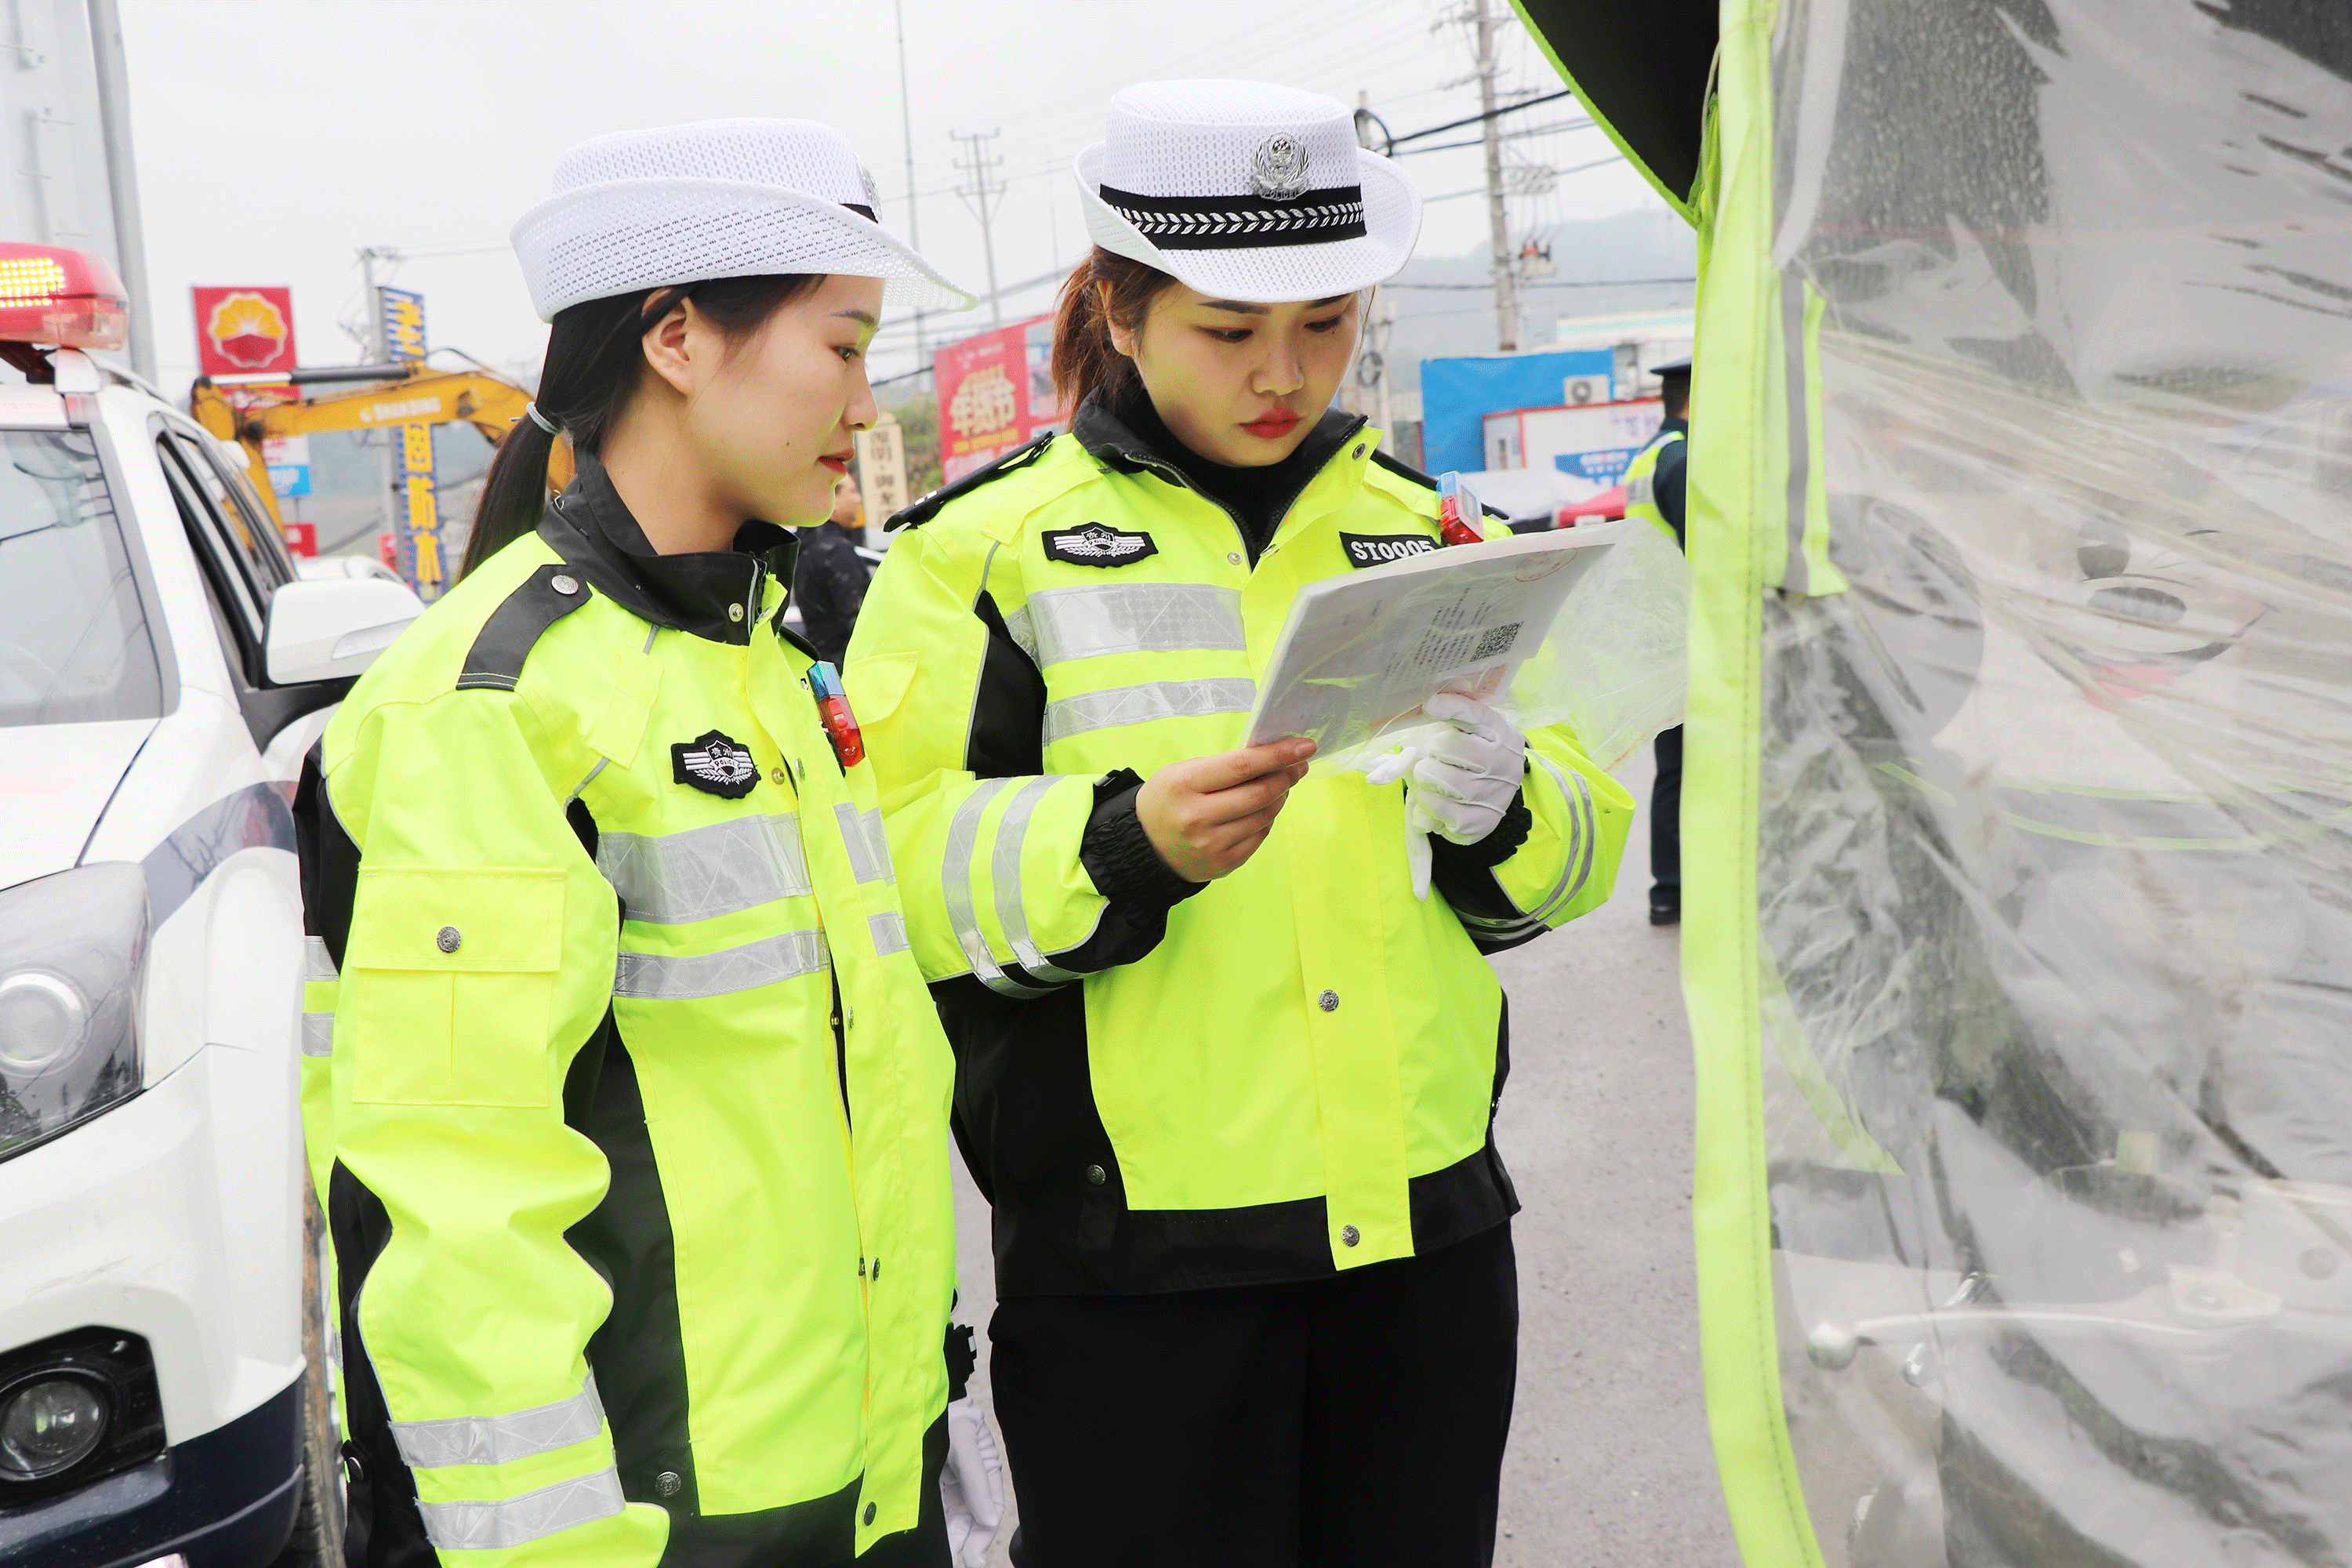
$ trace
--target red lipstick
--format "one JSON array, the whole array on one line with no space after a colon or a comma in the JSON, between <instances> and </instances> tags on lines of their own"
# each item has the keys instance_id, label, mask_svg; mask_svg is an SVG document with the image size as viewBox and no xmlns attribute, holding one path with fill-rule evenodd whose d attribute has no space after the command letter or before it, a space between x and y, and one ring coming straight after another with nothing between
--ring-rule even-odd
<instances>
[{"instance_id":1,"label":"red lipstick","mask_svg":"<svg viewBox=\"0 0 2352 1568\"><path fill-rule=\"evenodd\" d=\"M1243 429L1253 436L1268 439L1280 439L1289 435L1300 421L1300 415L1286 410L1277 409L1265 412L1242 426Z\"/></svg>"}]
</instances>

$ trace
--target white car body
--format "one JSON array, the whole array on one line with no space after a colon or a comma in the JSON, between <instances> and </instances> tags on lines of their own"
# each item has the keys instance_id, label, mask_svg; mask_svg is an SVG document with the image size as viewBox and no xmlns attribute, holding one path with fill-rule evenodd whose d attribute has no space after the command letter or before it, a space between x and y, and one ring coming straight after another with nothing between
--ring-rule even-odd
<instances>
[{"instance_id":1,"label":"white car body","mask_svg":"<svg viewBox=\"0 0 2352 1568\"><path fill-rule=\"evenodd\" d=\"M26 1144L0 1137L0 1405L4 1412L12 1353L91 1327L141 1337L152 1354L166 1454L60 1490L72 1473L13 1489L0 1462L0 1562L268 1561L285 1542L300 1493L299 1389L311 1363L306 1355L306 1180L298 1094L305 930L290 804L302 763L346 684L422 605L373 563L305 563L299 577L241 472L188 417L131 380L60 350L57 385L0 384L0 432L86 430L94 440L161 676L160 716L23 723L0 700L0 983L11 971L6 901L30 883L110 861L143 868L149 906L136 1092ZM218 549L240 550L301 592L262 611L220 602ZM229 531L207 542L184 510L192 491L173 458L210 464L216 492L197 469L196 502L246 514L196 521ZM374 646L332 661L333 594L359 591L350 640ZM271 632L279 615L302 623L301 647L288 655ZM0 515L0 574L8 571L9 520ZM265 675L289 671L313 678L278 685Z\"/></svg>"}]
</instances>

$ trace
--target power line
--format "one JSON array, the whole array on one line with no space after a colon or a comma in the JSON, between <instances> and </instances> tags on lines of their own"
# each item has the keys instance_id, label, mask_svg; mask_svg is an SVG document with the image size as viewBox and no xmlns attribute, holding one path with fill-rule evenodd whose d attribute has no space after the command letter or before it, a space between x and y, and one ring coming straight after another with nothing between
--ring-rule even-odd
<instances>
[{"instance_id":1,"label":"power line","mask_svg":"<svg viewBox=\"0 0 2352 1568\"><path fill-rule=\"evenodd\" d=\"M1445 194L1441 195L1423 197L1423 205L1474 195L1491 195L1494 187L1483 185ZM1608 157L1597 160L1558 172L1558 177L1563 177L1625 161L1622 154L1613 153Z\"/></svg>"},{"instance_id":2,"label":"power line","mask_svg":"<svg viewBox=\"0 0 2352 1568\"><path fill-rule=\"evenodd\" d=\"M1509 105L1486 108L1480 113L1394 138L1391 146L1467 126L1492 121L1501 116L1525 109L1574 96L1573 89L1563 89ZM1483 26L1490 26L1482 15L1475 18ZM1486 56L1482 55L1482 66L1488 63Z\"/></svg>"},{"instance_id":3,"label":"power line","mask_svg":"<svg viewBox=\"0 0 2352 1568\"><path fill-rule=\"evenodd\" d=\"M1589 118L1581 121L1564 121L1546 126L1505 132L1504 140L1513 140L1591 128L1597 123ZM1393 153L1391 156L1404 156L1484 145L1481 138L1420 147L1408 148Z\"/></svg>"}]
</instances>

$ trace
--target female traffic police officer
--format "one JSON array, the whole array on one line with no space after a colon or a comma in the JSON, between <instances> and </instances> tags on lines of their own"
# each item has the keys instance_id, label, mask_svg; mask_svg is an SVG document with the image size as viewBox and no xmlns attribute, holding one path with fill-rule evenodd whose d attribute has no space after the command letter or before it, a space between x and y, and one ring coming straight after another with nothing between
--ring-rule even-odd
<instances>
[{"instance_id":1,"label":"female traffic police officer","mask_svg":"<svg viewBox=\"0 0 2352 1568\"><path fill-rule=\"evenodd\" d=\"M869 764L815 657L781 630L794 524L824 518L856 430L876 416L862 357L885 297L957 308L971 303L875 223L867 184L844 137L806 121L732 121L606 136L572 149L514 237L537 307L553 324L538 405L500 447L463 579L361 681L325 736L313 913L340 980L331 1035L331 1217L339 1264L353 1476L350 1558L356 1563L807 1564L949 1562L937 1489L950 1390L941 1348L954 1272L944 1134L951 1064L906 941ZM544 489L555 430L570 431L579 477L550 508Z\"/></svg>"},{"instance_id":2,"label":"female traffic police officer","mask_svg":"<svg viewBox=\"0 0 2352 1568\"><path fill-rule=\"evenodd\" d=\"M1366 292L1406 260L1418 227L1418 196L1388 161L1356 148L1349 111L1332 100L1255 83L1184 81L1130 88L1112 100L1108 137L1076 161L1097 248L1065 287L1053 356L1073 424L903 513L851 647L850 693L872 742L914 942L959 1054L956 1131L993 1209L999 1294L992 1377L1023 1515L1018 1560L1045 1568L1100 1564L1484 1563L1489 1559L1517 1350L1512 1191L1489 1134L1506 1062L1502 995L1483 954L1517 944L1601 902L1610 889L1632 803L1559 727L1525 735L1475 701L1431 703L1458 731L1396 790L1350 773L1301 780L1305 742L1228 752L1292 600L1304 584L1438 544L1432 484L1374 451L1378 433L1328 405L1353 352ZM1403 840L1408 797L1419 819L1436 822L1435 898L1416 898Z\"/></svg>"}]
</instances>

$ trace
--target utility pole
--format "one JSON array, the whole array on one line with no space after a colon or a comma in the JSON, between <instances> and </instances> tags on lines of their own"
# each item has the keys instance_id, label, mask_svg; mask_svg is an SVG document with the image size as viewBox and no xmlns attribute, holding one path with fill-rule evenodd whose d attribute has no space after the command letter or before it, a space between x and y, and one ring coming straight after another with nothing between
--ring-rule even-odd
<instances>
[{"instance_id":1,"label":"utility pole","mask_svg":"<svg viewBox=\"0 0 2352 1568\"><path fill-rule=\"evenodd\" d=\"M920 253L919 229L911 126L911 108L903 16L903 0L894 0L902 102L902 137L904 145L909 247ZM924 339L924 313L919 306L914 312L915 352L919 367L928 363Z\"/></svg>"},{"instance_id":2,"label":"utility pole","mask_svg":"<svg viewBox=\"0 0 2352 1568\"><path fill-rule=\"evenodd\" d=\"M396 265L400 254L390 247L362 247L357 253L362 268L365 319L364 350L365 363L382 365L389 357L383 302L378 291L377 268L379 262ZM396 483L393 428L369 431L364 438L379 447L380 495L384 508L383 528L397 536L401 486Z\"/></svg>"},{"instance_id":3,"label":"utility pole","mask_svg":"<svg viewBox=\"0 0 2352 1568\"><path fill-rule=\"evenodd\" d=\"M987 153L981 144L993 142L1002 131L969 133L950 132L952 140L964 143L969 161L960 158L956 168L971 177L969 187L960 187L959 194L977 217L982 229L992 326L1000 329L1003 324L992 246L992 219L1006 188L1003 180L994 178L992 173L1003 163L1003 155Z\"/></svg>"},{"instance_id":4,"label":"utility pole","mask_svg":"<svg viewBox=\"0 0 2352 1568\"><path fill-rule=\"evenodd\" d=\"M91 0L89 15L119 269L129 297L130 317L129 352L134 372L152 383L156 375L152 321L148 309L148 278L129 111L129 89L117 0Z\"/></svg>"},{"instance_id":5,"label":"utility pole","mask_svg":"<svg viewBox=\"0 0 2352 1568\"><path fill-rule=\"evenodd\" d=\"M1489 14L1487 0L1468 0L1475 34L1484 154L1490 229L1491 258L1499 351L1508 353L1517 351L1519 326L1516 273L1509 246L1496 93L1497 19Z\"/></svg>"}]
</instances>

